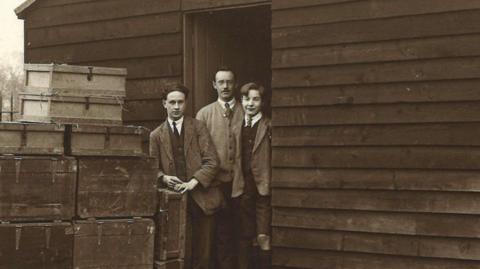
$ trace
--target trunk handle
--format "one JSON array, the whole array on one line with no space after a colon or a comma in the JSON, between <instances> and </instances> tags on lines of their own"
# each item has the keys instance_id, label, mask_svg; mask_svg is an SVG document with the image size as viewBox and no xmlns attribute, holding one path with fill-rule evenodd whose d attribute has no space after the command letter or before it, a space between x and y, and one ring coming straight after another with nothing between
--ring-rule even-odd
<instances>
[{"instance_id":1,"label":"trunk handle","mask_svg":"<svg viewBox=\"0 0 480 269\"><path fill-rule=\"evenodd\" d=\"M47 226L45 228L46 245L46 249L49 249L50 247L51 231L51 227Z\"/></svg>"},{"instance_id":2,"label":"trunk handle","mask_svg":"<svg viewBox=\"0 0 480 269\"><path fill-rule=\"evenodd\" d=\"M15 171L16 175L15 176L17 185L19 182L21 168L21 164L22 158L20 157L16 157L14 158L15 162Z\"/></svg>"},{"instance_id":3,"label":"trunk handle","mask_svg":"<svg viewBox=\"0 0 480 269\"><path fill-rule=\"evenodd\" d=\"M100 246L102 242L103 227L102 224L104 223L100 222L97 222L97 245Z\"/></svg>"},{"instance_id":4,"label":"trunk handle","mask_svg":"<svg viewBox=\"0 0 480 269\"><path fill-rule=\"evenodd\" d=\"M27 146L27 129L26 131L27 127L26 124L24 124L22 125L23 129L22 127L21 140L21 146L22 148Z\"/></svg>"},{"instance_id":5,"label":"trunk handle","mask_svg":"<svg viewBox=\"0 0 480 269\"><path fill-rule=\"evenodd\" d=\"M22 227L20 225L16 225L15 230L15 250L17 250L18 251L20 247L20 240L22 231Z\"/></svg>"},{"instance_id":6,"label":"trunk handle","mask_svg":"<svg viewBox=\"0 0 480 269\"><path fill-rule=\"evenodd\" d=\"M58 159L54 158L52 158L51 161L51 170L52 184L55 184L56 178L56 174L58 163Z\"/></svg>"},{"instance_id":7,"label":"trunk handle","mask_svg":"<svg viewBox=\"0 0 480 269\"><path fill-rule=\"evenodd\" d=\"M105 137L104 148L105 149L110 149L110 140L111 132L110 127L106 127Z\"/></svg>"}]
</instances>

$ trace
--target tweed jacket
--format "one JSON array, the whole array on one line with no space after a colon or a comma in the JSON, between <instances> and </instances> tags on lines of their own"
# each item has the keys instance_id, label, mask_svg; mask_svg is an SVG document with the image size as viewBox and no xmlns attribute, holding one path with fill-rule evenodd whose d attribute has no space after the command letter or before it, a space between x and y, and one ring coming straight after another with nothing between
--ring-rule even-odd
<instances>
[{"instance_id":1,"label":"tweed jacket","mask_svg":"<svg viewBox=\"0 0 480 269\"><path fill-rule=\"evenodd\" d=\"M220 190L214 183L216 173L218 169L218 160L215 149L207 129L204 123L185 115L181 132L184 132L184 146L186 165L186 173L188 179L195 178L200 182L191 192L191 196L201 209L208 215L212 214L223 206L224 200L223 195ZM175 175L176 173L169 127L168 121L166 121L150 133L150 155L158 160L159 164L159 169L158 176L165 175Z\"/></svg>"},{"instance_id":2,"label":"tweed jacket","mask_svg":"<svg viewBox=\"0 0 480 269\"><path fill-rule=\"evenodd\" d=\"M258 126L253 148L252 152L251 163L251 168L252 172L259 194L265 196L270 194L271 170L271 120L264 116L257 122Z\"/></svg>"},{"instance_id":3,"label":"tweed jacket","mask_svg":"<svg viewBox=\"0 0 480 269\"><path fill-rule=\"evenodd\" d=\"M240 137L244 113L240 103L238 101L233 108L233 114L230 119L226 118L224 115L224 109L217 100L216 101L202 108L197 114L196 118L206 123L214 144L216 148L220 163L219 170L216 177L221 182L232 182L232 197L239 197L243 192L243 177L241 163L241 137Z\"/></svg>"}]
</instances>

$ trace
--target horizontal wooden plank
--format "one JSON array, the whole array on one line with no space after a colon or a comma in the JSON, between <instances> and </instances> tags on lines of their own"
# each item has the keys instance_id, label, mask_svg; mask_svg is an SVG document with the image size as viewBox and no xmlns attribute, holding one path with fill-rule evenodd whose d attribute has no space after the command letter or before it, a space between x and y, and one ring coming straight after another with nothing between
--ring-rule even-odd
<instances>
[{"instance_id":1,"label":"horizontal wooden plank","mask_svg":"<svg viewBox=\"0 0 480 269\"><path fill-rule=\"evenodd\" d=\"M127 80L126 85L126 95L128 100L140 100L157 99L161 99L163 90L168 87L182 82L182 77L176 76L178 77L164 78L157 79L131 80Z\"/></svg>"},{"instance_id":2,"label":"horizontal wooden plank","mask_svg":"<svg viewBox=\"0 0 480 269\"><path fill-rule=\"evenodd\" d=\"M326 269L386 269L450 269L454 268L471 269L476 269L480 268L480 262L476 261L466 261L450 259L405 257L399 256L382 255L364 254L345 252L321 251L283 248L278 248L273 250L273 264L277 266L283 266L297 268Z\"/></svg>"},{"instance_id":3,"label":"horizontal wooden plank","mask_svg":"<svg viewBox=\"0 0 480 269\"><path fill-rule=\"evenodd\" d=\"M110 60L137 58L166 55L176 55L181 53L182 49L182 38L180 34L170 34L166 35L162 35L114 40L100 41L86 43L76 44L30 49L29 56L36 59L41 62L44 62L59 55L67 62L80 62Z\"/></svg>"},{"instance_id":4,"label":"horizontal wooden plank","mask_svg":"<svg viewBox=\"0 0 480 269\"><path fill-rule=\"evenodd\" d=\"M369 42L373 41L390 40L413 38L423 38L436 36L455 35L480 32L479 16L480 10L463 11L413 16L360 21L343 22L321 25L291 27L287 28L272 29L272 46L274 49L338 44Z\"/></svg>"},{"instance_id":5,"label":"horizontal wooden plank","mask_svg":"<svg viewBox=\"0 0 480 269\"><path fill-rule=\"evenodd\" d=\"M272 10L288 9L302 7L308 7L321 5L338 4L338 3L351 2L360 1L358 0L297 0L293 1L289 0L274 0L276 1L272 1Z\"/></svg>"},{"instance_id":6,"label":"horizontal wooden plank","mask_svg":"<svg viewBox=\"0 0 480 269\"><path fill-rule=\"evenodd\" d=\"M414 147L400 146L398 147L294 147L277 147L272 150L272 165L275 167L294 167L317 168L367 168L371 169L375 168L434 169L450 169L473 170L480 169L480 147Z\"/></svg>"},{"instance_id":7,"label":"horizontal wooden plank","mask_svg":"<svg viewBox=\"0 0 480 269\"><path fill-rule=\"evenodd\" d=\"M26 20L26 28L34 28L58 25L63 25L77 23L97 21L102 21L151 14L155 14L180 10L180 0L165 0L161 1L153 0L142 0L141 4L135 1L127 0L104 0L102 1L96 1L80 3L66 7L64 6L55 6L35 9L30 12Z\"/></svg>"},{"instance_id":8,"label":"horizontal wooden plank","mask_svg":"<svg viewBox=\"0 0 480 269\"><path fill-rule=\"evenodd\" d=\"M272 232L273 236L273 246L319 250L326 250L345 251L363 253L397 255L418 257L445 258L471 260L480 260L480 239L452 238L436 238L420 236L391 235L385 234L359 233L332 231L324 231L304 229L284 228L274 228Z\"/></svg>"},{"instance_id":9,"label":"horizontal wooden plank","mask_svg":"<svg viewBox=\"0 0 480 269\"><path fill-rule=\"evenodd\" d=\"M291 208L279 208L273 207L272 226L277 227L287 227L313 229L345 231L363 232L393 234L434 236L445 237L453 237L480 238L480 215L449 214L409 213L404 213L364 211L336 210L305 209Z\"/></svg>"},{"instance_id":10,"label":"horizontal wooden plank","mask_svg":"<svg viewBox=\"0 0 480 269\"><path fill-rule=\"evenodd\" d=\"M152 131L160 125L165 119L166 118L159 120L155 120L137 121L124 121L124 125L142 126L143 127L147 129L148 131ZM144 152L148 152L149 151L148 146L148 139L146 139L146 146Z\"/></svg>"},{"instance_id":11,"label":"horizontal wooden plank","mask_svg":"<svg viewBox=\"0 0 480 269\"><path fill-rule=\"evenodd\" d=\"M142 79L153 78L172 77L181 75L182 71L182 56L161 56L159 57L151 57L136 59L103 61L81 62L74 62L70 64L98 66L115 67L127 68L128 72L127 79ZM50 59L50 62L64 62L61 57Z\"/></svg>"},{"instance_id":12,"label":"horizontal wooden plank","mask_svg":"<svg viewBox=\"0 0 480 269\"><path fill-rule=\"evenodd\" d=\"M126 108L123 114L123 120L128 122L131 121L153 121L165 118L166 113L162 103L162 99L150 99L152 100L134 101L126 101Z\"/></svg>"},{"instance_id":13,"label":"horizontal wooden plank","mask_svg":"<svg viewBox=\"0 0 480 269\"><path fill-rule=\"evenodd\" d=\"M369 0L365 1L346 2L336 5L307 6L308 7L285 10L277 10L272 13L272 28L317 24L322 24L345 21L364 20L395 17L446 12L462 10L476 9L480 8L479 2L468 0L447 1L427 0L422 1L412 0L394 1L376 0Z\"/></svg>"},{"instance_id":14,"label":"horizontal wooden plank","mask_svg":"<svg viewBox=\"0 0 480 269\"><path fill-rule=\"evenodd\" d=\"M292 267L276 266L273 265L272 264L271 269L302 269L297 267Z\"/></svg>"},{"instance_id":15,"label":"horizontal wooden plank","mask_svg":"<svg viewBox=\"0 0 480 269\"><path fill-rule=\"evenodd\" d=\"M289 69L274 69L272 73L272 86L275 88L292 87L302 87L357 84L378 83L407 82L458 79L470 79L479 78L480 57L464 57L460 58L439 59L411 61L376 63L331 66Z\"/></svg>"},{"instance_id":16,"label":"horizontal wooden plank","mask_svg":"<svg viewBox=\"0 0 480 269\"><path fill-rule=\"evenodd\" d=\"M429 191L472 192L480 192L480 171L474 171L414 170L378 169L325 169L273 168L272 185L273 188L294 188L317 189L345 189L368 190L407 190L411 191L420 190Z\"/></svg>"},{"instance_id":17,"label":"horizontal wooden plank","mask_svg":"<svg viewBox=\"0 0 480 269\"><path fill-rule=\"evenodd\" d=\"M105 40L136 37L180 32L181 28L181 13L167 13L165 14L159 14L142 16L113 20L76 24L55 26L46 28L28 29L28 41L27 46L30 48L67 44Z\"/></svg>"},{"instance_id":18,"label":"horizontal wooden plank","mask_svg":"<svg viewBox=\"0 0 480 269\"><path fill-rule=\"evenodd\" d=\"M432 146L438 145L443 146L480 146L480 123L442 123L440 124L411 124L385 125L331 126L309 127L299 126L279 127L273 132L272 143L275 146L362 146L371 145L376 146L380 145L389 146L415 145Z\"/></svg>"},{"instance_id":19,"label":"horizontal wooden plank","mask_svg":"<svg viewBox=\"0 0 480 269\"><path fill-rule=\"evenodd\" d=\"M96 0L40 0L38 6L41 7L57 6L62 5L67 5L76 4L80 3L98 1Z\"/></svg>"},{"instance_id":20,"label":"horizontal wooden plank","mask_svg":"<svg viewBox=\"0 0 480 269\"><path fill-rule=\"evenodd\" d=\"M198 9L208 9L215 8L228 7L238 5L253 4L264 3L268 3L271 1L265 0L218 0L214 1L210 0L182 0L182 10L185 11L193 10Z\"/></svg>"},{"instance_id":21,"label":"horizontal wooden plank","mask_svg":"<svg viewBox=\"0 0 480 269\"><path fill-rule=\"evenodd\" d=\"M272 194L272 205L282 207L312 208L325 209L361 210L378 211L415 212L442 213L465 214L480 214L480 197L479 193L453 192L411 191L401 191L397 190L393 191L369 190L328 190L318 189L314 190L302 189L273 189Z\"/></svg>"},{"instance_id":22,"label":"horizontal wooden plank","mask_svg":"<svg viewBox=\"0 0 480 269\"><path fill-rule=\"evenodd\" d=\"M314 125L373 124L414 123L460 122L478 122L480 119L480 107L478 102L453 102L451 103L432 103L410 104L352 105L345 105L318 107L274 108L272 112L273 126L310 126Z\"/></svg>"},{"instance_id":23,"label":"horizontal wooden plank","mask_svg":"<svg viewBox=\"0 0 480 269\"><path fill-rule=\"evenodd\" d=\"M281 88L273 90L272 107L278 107L305 106L331 105L344 104L367 104L415 102L438 102L471 101L480 100L480 79L469 79L467 80L450 80L419 82L391 83L383 84L349 85L300 88Z\"/></svg>"},{"instance_id":24,"label":"horizontal wooden plank","mask_svg":"<svg viewBox=\"0 0 480 269\"><path fill-rule=\"evenodd\" d=\"M286 68L312 66L321 66L343 64L396 61L441 58L451 57L480 56L480 49L473 44L480 43L480 35L476 34L447 36L401 40L361 43L311 47L274 50L272 56L272 68Z\"/></svg>"}]
</instances>

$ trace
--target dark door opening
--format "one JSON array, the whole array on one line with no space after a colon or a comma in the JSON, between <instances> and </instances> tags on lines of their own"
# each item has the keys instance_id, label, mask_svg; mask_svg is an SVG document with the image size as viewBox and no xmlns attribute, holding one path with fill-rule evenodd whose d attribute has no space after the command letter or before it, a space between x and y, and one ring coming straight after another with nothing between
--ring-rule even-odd
<instances>
[{"instance_id":1,"label":"dark door opening","mask_svg":"<svg viewBox=\"0 0 480 269\"><path fill-rule=\"evenodd\" d=\"M271 13L269 4L250 7L243 7L213 11L185 14L185 58L184 65L185 83L193 92L190 104L194 113L204 106L214 101L217 97L216 92L212 87L213 74L219 66L229 66L236 72L238 87L248 82L257 81L270 90L271 78ZM265 111L269 114L270 108L269 96L267 96Z\"/></svg>"}]
</instances>

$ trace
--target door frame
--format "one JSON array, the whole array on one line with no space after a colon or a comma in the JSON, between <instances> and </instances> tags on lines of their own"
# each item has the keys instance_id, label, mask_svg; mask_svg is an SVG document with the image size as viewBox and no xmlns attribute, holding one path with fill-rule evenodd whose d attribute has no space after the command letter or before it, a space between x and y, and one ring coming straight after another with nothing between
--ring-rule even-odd
<instances>
[{"instance_id":1,"label":"door frame","mask_svg":"<svg viewBox=\"0 0 480 269\"><path fill-rule=\"evenodd\" d=\"M212 12L226 10L231 10L254 7L263 7L267 6L271 7L272 4L271 1L266 1L262 2L246 4L241 4L229 6L216 7L201 9L190 10L182 12L183 46L183 57L182 61L183 67L183 83L186 87L190 89L190 101L187 109L193 116L195 111L195 95L196 97L194 75L195 71L194 52L193 22L192 15L200 13Z\"/></svg>"}]
</instances>

